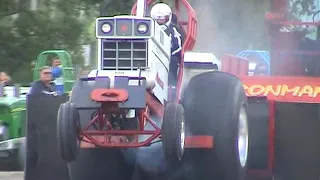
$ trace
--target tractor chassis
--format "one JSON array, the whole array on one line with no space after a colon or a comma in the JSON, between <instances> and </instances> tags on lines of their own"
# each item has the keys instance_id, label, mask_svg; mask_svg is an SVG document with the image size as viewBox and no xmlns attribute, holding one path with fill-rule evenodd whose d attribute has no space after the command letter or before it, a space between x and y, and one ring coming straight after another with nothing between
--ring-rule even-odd
<instances>
[{"instance_id":1,"label":"tractor chassis","mask_svg":"<svg viewBox=\"0 0 320 180\"><path fill-rule=\"evenodd\" d=\"M83 126L78 128L78 141L80 141L80 148L92 148L96 147L109 148L135 148L147 146L161 141L161 128L158 124L162 123L164 107L150 92L146 92L146 107L133 109L125 108L120 107L120 104L128 98L128 94L125 93L126 90L112 89L97 89L92 92L91 97L92 100L101 103L101 105L97 110L97 114L87 123ZM137 128L123 129L117 129L111 126L110 116L115 115L125 117L126 113L131 110L135 111L137 115L136 118L127 120L137 121ZM189 136L187 135L185 139L185 148L213 148L213 136ZM122 94L115 98L116 96L105 98L106 97L101 95L107 92L112 94L115 93ZM129 142L121 137L134 137ZM145 140L138 140L142 136L149 136L146 138L142 138ZM149 124L148 128L145 127Z\"/></svg>"},{"instance_id":2,"label":"tractor chassis","mask_svg":"<svg viewBox=\"0 0 320 180\"><path fill-rule=\"evenodd\" d=\"M108 107L103 104L102 103L102 107L98 111L97 115L91 120L90 120L88 124L80 130L79 139L83 141L84 143L88 143L94 145L98 147L111 148L109 147L126 148L134 148L151 145L154 140L160 137L161 133L161 130L149 115L148 108L140 110L137 110L139 115L134 121L138 120L138 129L134 130L118 130L113 128L109 119L108 116L116 111L124 111L118 107L110 109L110 106ZM118 142L112 142L116 136L135 136L134 140L130 142L124 142L118 138ZM143 141L138 141L138 135L149 135L150 137ZM148 122L153 128L153 130L146 130L145 126ZM92 128L92 126L94 130L88 130Z\"/></svg>"}]
</instances>

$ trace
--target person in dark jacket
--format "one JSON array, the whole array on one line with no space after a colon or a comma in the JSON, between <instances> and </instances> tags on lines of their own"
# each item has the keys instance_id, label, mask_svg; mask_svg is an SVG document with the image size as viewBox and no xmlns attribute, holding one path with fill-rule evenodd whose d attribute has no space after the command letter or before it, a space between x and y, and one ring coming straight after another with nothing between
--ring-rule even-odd
<instances>
[{"instance_id":1,"label":"person in dark jacket","mask_svg":"<svg viewBox=\"0 0 320 180\"><path fill-rule=\"evenodd\" d=\"M178 18L176 14L172 13L172 17L171 24L175 26L175 27L178 31L179 32L181 33L181 39L183 43L184 41L186 36L185 31L184 31L182 26L178 23Z\"/></svg>"},{"instance_id":2,"label":"person in dark jacket","mask_svg":"<svg viewBox=\"0 0 320 180\"><path fill-rule=\"evenodd\" d=\"M176 85L178 69L180 61L181 61L182 54L182 49L183 41L182 32L180 28L172 22L172 11L169 5L168 5L164 3L158 3L152 7L151 12L150 11L151 16L161 27L171 38L171 55L169 68L168 81L169 85L175 86Z\"/></svg>"},{"instance_id":3,"label":"person in dark jacket","mask_svg":"<svg viewBox=\"0 0 320 180\"><path fill-rule=\"evenodd\" d=\"M32 95L40 95L53 96L57 96L59 95L55 87L55 85L52 81L52 71L50 67L49 66L45 66L40 69L40 80L36 81L32 83L31 89L29 94Z\"/></svg>"}]
</instances>

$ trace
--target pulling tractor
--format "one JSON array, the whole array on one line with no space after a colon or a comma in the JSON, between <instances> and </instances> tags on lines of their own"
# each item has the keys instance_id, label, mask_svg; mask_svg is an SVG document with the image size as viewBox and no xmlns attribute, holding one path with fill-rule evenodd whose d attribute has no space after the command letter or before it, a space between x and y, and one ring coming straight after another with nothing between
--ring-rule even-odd
<instances>
[{"instance_id":1,"label":"pulling tractor","mask_svg":"<svg viewBox=\"0 0 320 180\"><path fill-rule=\"evenodd\" d=\"M300 31L281 31L285 25L298 25L319 26L318 22L294 22L286 19L287 0L273 0L271 12L267 14L267 22L271 36L270 63L270 76L248 76L249 63L247 59L225 54L221 61L221 69L216 70L213 54L193 51L197 32L197 17L195 11L186 0L175 0L175 10L179 24L185 31L186 37L183 47L183 53L178 74L178 82L176 86L168 86L168 67L170 59L170 39L154 20L145 16L145 6L153 1L138 0L130 16L100 17L96 20L96 34L98 41L98 69L92 71L75 82L70 99L62 104L57 97L50 99L50 107L57 106L57 109L46 108L39 112L39 107L44 107L45 100L28 99L29 103L27 138L27 153L26 180L34 180L42 174L44 180L50 172L55 177L46 179L59 179L52 167L56 163L56 168L64 166L55 162L56 159L52 141L57 141L59 155L68 163L68 171L72 179L97 179L134 180L194 179L241 180L245 179L260 180L264 179L299 180L303 179L314 180L319 178L320 159L319 152L320 148L319 103L320 81L317 67L319 54L317 50L310 51L305 44L301 45L301 39L305 35ZM57 117L57 131L48 136L48 132L53 129L50 117L54 117L60 105ZM181 10L184 5L188 15L185 22ZM32 148L38 148L38 156L34 155ZM127 171L126 166L134 170ZM127 178L118 178L123 174Z\"/></svg>"},{"instance_id":2,"label":"pulling tractor","mask_svg":"<svg viewBox=\"0 0 320 180\"><path fill-rule=\"evenodd\" d=\"M270 61L270 76L248 76L249 63L247 59L225 54L221 61L221 69L216 70L213 54L193 51L197 32L197 17L195 11L186 0L175 0L175 9L179 24L185 31L186 37L183 47L183 57L180 63L177 86L168 86L168 67L170 59L170 39L154 20L145 16L145 6L153 1L138 0L130 16L100 17L96 20L96 34L98 41L98 69L93 71L77 80L73 87L71 97L66 101L60 97L44 98L28 97L27 155L25 173L25 180L47 179L74 179L155 180L184 180L189 179L216 180L276 180L315 180L319 179L320 130L319 121L320 86L318 62L319 50L305 43L318 44L307 41L299 41L306 35L301 31L282 31L285 25L305 25L319 27L319 22L297 22L286 19L287 0L272 0L271 12L266 15L271 38ZM181 10L184 5L188 14L186 22ZM59 161L58 154L63 158L63 163ZM59 154L55 149L56 140ZM61 178L62 174L69 178Z\"/></svg>"},{"instance_id":3,"label":"pulling tractor","mask_svg":"<svg viewBox=\"0 0 320 180\"><path fill-rule=\"evenodd\" d=\"M96 19L96 36L98 40L98 70L93 70L86 76L81 77L74 85L70 99L59 107L57 122L57 132L58 150L64 160L68 162L76 162L79 150L85 148L100 148L126 150L121 152L129 153L131 149L140 150L161 143L160 148L162 152L153 156L160 156L164 154L166 164L183 167L187 163L195 166L193 173L205 179L213 178L232 180L244 178L248 152L247 98L241 81L233 75L216 70L215 56L211 53L195 52L191 51L194 45L197 27L197 20L195 12L186 0L175 1L185 6L189 13L187 23L179 22L186 32L186 39L183 46L183 55L178 74L178 82L176 86L168 86L168 79L171 41L169 37L154 20L145 15L145 5L151 3L143 0L138 0L131 16L100 17ZM204 168L203 162L207 164ZM195 153L198 157L194 158Z\"/></svg>"}]
</instances>

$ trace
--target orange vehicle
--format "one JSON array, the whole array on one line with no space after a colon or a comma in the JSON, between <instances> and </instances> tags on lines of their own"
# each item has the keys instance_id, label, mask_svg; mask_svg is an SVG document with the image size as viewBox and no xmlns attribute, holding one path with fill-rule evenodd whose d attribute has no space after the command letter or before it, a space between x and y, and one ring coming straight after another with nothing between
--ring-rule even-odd
<instances>
[{"instance_id":1,"label":"orange vehicle","mask_svg":"<svg viewBox=\"0 0 320 180\"><path fill-rule=\"evenodd\" d=\"M231 55L225 55L222 59L220 72L212 54L193 51L197 37L197 16L195 11L186 0L175 0L174 11L178 18L178 24L185 30L186 37L183 46L183 53L178 74L178 82L176 86L169 86L167 80L168 70L167 66L170 59L170 39L153 19L145 16L145 5L151 5L154 0L142 1L138 0L132 11L133 16L98 17L96 23L96 34L99 46L98 69L79 79L74 85L70 99L65 97L28 97L28 112L26 180L45 179L63 179L80 180L84 179L145 180L182 180L189 179L216 180L275 179L294 180L318 178L318 148L320 144L317 139L320 131L318 125L319 111L317 106L320 80L315 77L303 77L306 68L311 68L310 64L302 65L303 58L298 59L296 53L317 54L299 50L292 56L293 50L297 50L300 33L279 31L283 25L288 23L280 10L284 9L286 3L274 0L272 13L267 15L271 36L271 76L248 76L248 60ZM49 107L40 112L38 107Z\"/></svg>"}]
</instances>

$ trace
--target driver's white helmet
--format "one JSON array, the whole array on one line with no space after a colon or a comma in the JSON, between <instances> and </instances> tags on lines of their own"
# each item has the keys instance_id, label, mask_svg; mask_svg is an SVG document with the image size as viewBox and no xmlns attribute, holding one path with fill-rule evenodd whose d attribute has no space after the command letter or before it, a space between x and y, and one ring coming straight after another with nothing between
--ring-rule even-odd
<instances>
[{"instance_id":1,"label":"driver's white helmet","mask_svg":"<svg viewBox=\"0 0 320 180\"><path fill-rule=\"evenodd\" d=\"M164 3L159 3L155 5L152 8L150 13L152 18L161 26L164 30L170 25L172 17L172 11L169 5L168 5Z\"/></svg>"}]
</instances>

